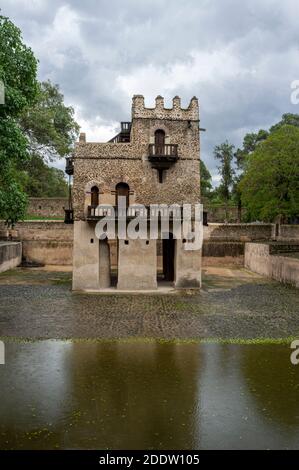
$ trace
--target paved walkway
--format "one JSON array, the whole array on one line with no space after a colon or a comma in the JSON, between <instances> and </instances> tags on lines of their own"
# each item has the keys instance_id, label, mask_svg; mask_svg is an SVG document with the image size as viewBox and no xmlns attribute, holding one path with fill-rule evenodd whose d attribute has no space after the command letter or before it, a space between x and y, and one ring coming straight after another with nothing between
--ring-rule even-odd
<instances>
[{"instance_id":1,"label":"paved walkway","mask_svg":"<svg viewBox=\"0 0 299 470\"><path fill-rule=\"evenodd\" d=\"M101 338L106 339L136 337L144 338L187 339L217 338L222 339L238 339L299 337L299 290L266 279L242 269L209 267L203 270L203 287L200 293L193 294L163 295L131 295L121 294L117 295L80 294L71 292L71 273L44 269L20 268L0 274L0 337L31 339Z\"/></svg>"}]
</instances>

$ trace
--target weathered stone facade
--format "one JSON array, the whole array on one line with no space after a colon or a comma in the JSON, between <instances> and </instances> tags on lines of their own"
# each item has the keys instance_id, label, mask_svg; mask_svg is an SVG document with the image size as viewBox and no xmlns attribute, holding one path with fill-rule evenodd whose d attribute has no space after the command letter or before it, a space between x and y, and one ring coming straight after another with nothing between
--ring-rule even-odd
<instances>
[{"instance_id":1,"label":"weathered stone facade","mask_svg":"<svg viewBox=\"0 0 299 470\"><path fill-rule=\"evenodd\" d=\"M108 204L115 205L117 184L124 183L129 187L129 204L139 203L147 206L151 204L194 204L200 202L199 143L199 111L197 98L192 98L188 107L182 110L179 97L173 98L173 108L165 108L163 98L157 96L155 108L145 108L143 96L136 94L133 98L129 142L87 143L83 133L75 147L74 160L73 199L74 219L74 262L73 289L93 290L102 288L99 267L101 265L100 254L106 252L94 235L95 221L91 221L88 216L91 203L91 189L97 187L99 192L99 204ZM157 242L152 240L147 244L144 240L131 240L125 244L120 240L118 246L118 289L155 289L157 285ZM184 245L176 239L173 263L175 272L173 282L178 287L200 287L201 251L186 251ZM163 171L162 177L152 163L149 150L151 145L156 145L156 131L163 133L165 153L175 151L176 161Z\"/></svg>"}]
</instances>

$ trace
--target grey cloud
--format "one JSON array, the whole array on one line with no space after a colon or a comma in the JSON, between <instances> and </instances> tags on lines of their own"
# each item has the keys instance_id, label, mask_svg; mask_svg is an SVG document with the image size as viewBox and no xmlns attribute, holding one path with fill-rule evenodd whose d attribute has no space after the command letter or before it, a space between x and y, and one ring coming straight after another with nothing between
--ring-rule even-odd
<instances>
[{"instance_id":1,"label":"grey cloud","mask_svg":"<svg viewBox=\"0 0 299 470\"><path fill-rule=\"evenodd\" d=\"M297 0L287 0L280 2L273 0L253 0L249 3L236 0L171 0L152 0L100 1L96 0L48 1L36 0L34 8L22 0L3 0L1 13L10 17L22 30L25 41L31 45L40 61L40 79L50 79L61 86L68 103L79 109L81 118L92 123L99 115L104 125L129 118L130 108L130 98L124 89L119 86L119 80L124 77L133 77L151 64L153 72L161 73L161 91L168 100L176 94L181 95L185 104L194 94L199 97L201 105L201 125L208 129L202 136L202 156L214 175L217 170L212 154L214 146L227 138L238 146L245 132L268 127L280 118L284 112L299 112L298 108L290 103L290 84L292 80L299 79L298 50ZM166 83L163 79L175 65L181 65L195 75L183 82L170 74L173 83ZM216 69L210 68L205 58L213 55L220 52L220 60L215 62ZM147 86L153 94L160 87L153 77L147 77ZM137 81L135 93L139 93L146 84ZM192 59L194 53L199 55L199 64L194 66Z\"/></svg>"}]
</instances>

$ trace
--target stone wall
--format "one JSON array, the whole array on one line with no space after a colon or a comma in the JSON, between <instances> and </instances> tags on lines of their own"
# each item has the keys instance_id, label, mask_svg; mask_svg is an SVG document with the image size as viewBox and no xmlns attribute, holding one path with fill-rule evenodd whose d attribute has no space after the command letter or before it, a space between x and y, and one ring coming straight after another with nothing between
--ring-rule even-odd
<instances>
[{"instance_id":1,"label":"stone wall","mask_svg":"<svg viewBox=\"0 0 299 470\"><path fill-rule=\"evenodd\" d=\"M279 252L278 246L264 243L245 243L245 259L244 261L245 267L252 271L262 275L276 280L280 282L287 283L299 287L299 243L298 246L298 257L287 256L286 254L274 254Z\"/></svg>"},{"instance_id":2,"label":"stone wall","mask_svg":"<svg viewBox=\"0 0 299 470\"><path fill-rule=\"evenodd\" d=\"M204 239L208 240L229 241L240 241L269 240L271 239L272 231L272 224L228 224L223 224L209 223L208 226L204 227Z\"/></svg>"},{"instance_id":3,"label":"stone wall","mask_svg":"<svg viewBox=\"0 0 299 470\"><path fill-rule=\"evenodd\" d=\"M59 217L64 219L64 207L68 207L68 198L29 198L29 204L27 210L27 215L37 217L50 217L48 218L55 217Z\"/></svg>"},{"instance_id":4,"label":"stone wall","mask_svg":"<svg viewBox=\"0 0 299 470\"><path fill-rule=\"evenodd\" d=\"M204 211L206 211L208 215L207 214L208 219L208 223L224 223L226 219L226 211L225 206L221 205L217 206L210 205L207 203L203 202ZM227 214L227 223L238 223L238 209L237 205L232 207L228 207ZM241 214L241 221L246 214L246 209L243 208Z\"/></svg>"},{"instance_id":5,"label":"stone wall","mask_svg":"<svg viewBox=\"0 0 299 470\"><path fill-rule=\"evenodd\" d=\"M0 272L3 272L7 270L11 269L20 265L22 260L22 242L0 242Z\"/></svg>"},{"instance_id":6,"label":"stone wall","mask_svg":"<svg viewBox=\"0 0 299 470\"><path fill-rule=\"evenodd\" d=\"M73 226L64 224L63 222L57 221L28 221L17 223L15 227L19 234L19 238L22 242L23 248L23 260L27 262L33 262L52 265L72 265L73 233ZM0 222L0 229L4 229L4 222Z\"/></svg>"},{"instance_id":7,"label":"stone wall","mask_svg":"<svg viewBox=\"0 0 299 470\"><path fill-rule=\"evenodd\" d=\"M299 225L280 225L279 228L278 240L295 240L295 241L299 240Z\"/></svg>"},{"instance_id":8,"label":"stone wall","mask_svg":"<svg viewBox=\"0 0 299 470\"><path fill-rule=\"evenodd\" d=\"M26 221L16 224L16 228L23 243L24 258L28 261L34 261L46 264L72 265L73 225L67 225L59 221ZM204 228L203 261L203 265L212 264L235 264L242 265L244 261L244 249L245 241L263 240L269 240L271 232L271 225L255 224L212 224ZM110 248L111 261L112 267L116 267L116 246L115 242L111 241ZM162 268L161 257L161 244L158 243L157 249L158 259L158 267ZM4 229L4 224L2 221L0 228Z\"/></svg>"}]
</instances>

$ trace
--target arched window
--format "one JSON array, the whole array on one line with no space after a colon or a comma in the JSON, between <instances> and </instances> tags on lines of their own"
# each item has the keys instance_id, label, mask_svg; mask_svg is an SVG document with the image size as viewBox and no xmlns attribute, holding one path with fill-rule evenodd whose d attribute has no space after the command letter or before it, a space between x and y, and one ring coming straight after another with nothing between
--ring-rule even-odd
<instances>
[{"instance_id":1,"label":"arched window","mask_svg":"<svg viewBox=\"0 0 299 470\"><path fill-rule=\"evenodd\" d=\"M99 204L99 190L97 186L93 186L91 189L91 206L93 207L97 207Z\"/></svg>"},{"instance_id":2,"label":"arched window","mask_svg":"<svg viewBox=\"0 0 299 470\"><path fill-rule=\"evenodd\" d=\"M164 152L163 153L165 142L165 133L163 130L159 129L155 131L155 153L158 154L163 154Z\"/></svg>"},{"instance_id":3,"label":"arched window","mask_svg":"<svg viewBox=\"0 0 299 470\"><path fill-rule=\"evenodd\" d=\"M130 189L128 184L123 182L121 182L117 184L115 189L116 191L116 200L115 205L118 205L118 196L122 196L126 197L126 207L130 206L129 205L129 193Z\"/></svg>"}]
</instances>

